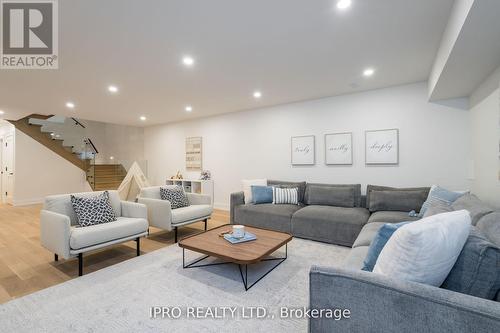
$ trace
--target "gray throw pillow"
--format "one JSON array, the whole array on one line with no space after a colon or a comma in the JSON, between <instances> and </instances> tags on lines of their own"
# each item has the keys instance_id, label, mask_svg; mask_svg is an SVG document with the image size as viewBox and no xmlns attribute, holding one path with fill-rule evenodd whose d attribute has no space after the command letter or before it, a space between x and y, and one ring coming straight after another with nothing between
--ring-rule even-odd
<instances>
[{"instance_id":1,"label":"gray throw pillow","mask_svg":"<svg viewBox=\"0 0 500 333\"><path fill-rule=\"evenodd\" d=\"M307 200L307 205L323 205L327 206L348 207L355 207L355 197L354 188L350 187L339 187L327 186L309 185L307 189L308 193Z\"/></svg>"},{"instance_id":2,"label":"gray throw pillow","mask_svg":"<svg viewBox=\"0 0 500 333\"><path fill-rule=\"evenodd\" d=\"M423 218L443 213L450 212L454 210L450 205L444 202L437 201L429 205L423 216Z\"/></svg>"},{"instance_id":3,"label":"gray throw pillow","mask_svg":"<svg viewBox=\"0 0 500 333\"><path fill-rule=\"evenodd\" d=\"M305 202L306 204L310 204L310 198L309 200L310 195L310 191L311 187L313 187L332 188L333 190L343 188L348 188L353 190L354 194L354 207L360 207L361 205L361 184L330 184L312 183L308 183L306 187L305 196Z\"/></svg>"},{"instance_id":4,"label":"gray throw pillow","mask_svg":"<svg viewBox=\"0 0 500 333\"><path fill-rule=\"evenodd\" d=\"M476 225L479 220L484 216L492 212L493 212L493 208L481 200L474 194L467 193L459 198L451 205L454 210L460 210L464 209L470 212L472 221L472 225Z\"/></svg>"},{"instance_id":5,"label":"gray throw pillow","mask_svg":"<svg viewBox=\"0 0 500 333\"><path fill-rule=\"evenodd\" d=\"M110 203L108 190L101 193L95 196L87 197L80 197L72 195L70 197L71 202L77 218L78 224L83 227L116 221L115 213Z\"/></svg>"},{"instance_id":6,"label":"gray throw pillow","mask_svg":"<svg viewBox=\"0 0 500 333\"><path fill-rule=\"evenodd\" d=\"M372 190L370 193L370 199L368 208L371 212L380 211L398 211L409 212L413 210L418 211L427 197L427 191L415 190L411 191L407 190Z\"/></svg>"},{"instance_id":7,"label":"gray throw pillow","mask_svg":"<svg viewBox=\"0 0 500 333\"><path fill-rule=\"evenodd\" d=\"M186 195L182 186L180 185L175 185L177 186L160 187L160 196L162 200L166 200L170 202L172 209L175 209L189 206L189 201Z\"/></svg>"},{"instance_id":8,"label":"gray throw pillow","mask_svg":"<svg viewBox=\"0 0 500 333\"><path fill-rule=\"evenodd\" d=\"M500 262L500 249L491 243L485 236L485 235L476 228L471 226L471 232L454 266L441 287L442 288L474 296L492 300L495 298L500 289L500 270L498 266Z\"/></svg>"},{"instance_id":9,"label":"gray throw pillow","mask_svg":"<svg viewBox=\"0 0 500 333\"><path fill-rule=\"evenodd\" d=\"M366 198L366 207L370 207L371 195L372 191L408 191L412 192L417 191L421 191L426 194L425 195L426 200L430 190L430 187L424 187L402 188L398 188L385 186L373 185L367 185ZM421 204L418 210L415 211L420 211ZM425 202L425 198L422 203Z\"/></svg>"},{"instance_id":10,"label":"gray throw pillow","mask_svg":"<svg viewBox=\"0 0 500 333\"><path fill-rule=\"evenodd\" d=\"M306 182L292 182L286 181L272 180L268 180L267 183L268 186L272 186L282 188L298 188L298 202L300 203L304 203L305 192L306 188Z\"/></svg>"}]
</instances>

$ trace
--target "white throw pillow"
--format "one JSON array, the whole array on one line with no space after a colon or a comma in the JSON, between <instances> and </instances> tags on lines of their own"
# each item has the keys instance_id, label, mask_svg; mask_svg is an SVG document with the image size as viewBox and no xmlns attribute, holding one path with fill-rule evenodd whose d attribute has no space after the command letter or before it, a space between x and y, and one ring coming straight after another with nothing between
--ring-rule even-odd
<instances>
[{"instance_id":1,"label":"white throw pillow","mask_svg":"<svg viewBox=\"0 0 500 333\"><path fill-rule=\"evenodd\" d=\"M253 202L252 197L251 185L258 186L267 186L267 179L255 179L253 180L242 180L242 183L244 195L245 204L248 204Z\"/></svg>"},{"instance_id":2,"label":"white throw pillow","mask_svg":"<svg viewBox=\"0 0 500 333\"><path fill-rule=\"evenodd\" d=\"M417 282L439 287L445 280L455 263L469 235L471 222L470 214L465 209L431 216L405 225L399 228L392 236L382 250L376 262L373 272L400 279Z\"/></svg>"}]
</instances>

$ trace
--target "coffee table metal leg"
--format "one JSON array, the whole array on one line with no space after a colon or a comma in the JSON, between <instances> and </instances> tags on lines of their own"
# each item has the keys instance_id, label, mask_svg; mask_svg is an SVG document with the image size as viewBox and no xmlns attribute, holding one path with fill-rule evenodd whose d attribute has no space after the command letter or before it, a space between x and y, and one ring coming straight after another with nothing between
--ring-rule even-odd
<instances>
[{"instance_id":1,"label":"coffee table metal leg","mask_svg":"<svg viewBox=\"0 0 500 333\"><path fill-rule=\"evenodd\" d=\"M239 271L246 291L247 291L261 280L272 271L276 268L284 261L287 259L287 244L285 244L285 256L281 258L267 258L260 261L278 261L278 263L265 273L261 276L254 282L250 286L248 283L248 265L246 264L244 265L238 264ZM207 264L195 265L205 259L209 257L208 255L203 256L193 261L186 265L185 258L185 250L183 247L183 268L193 268L211 266L226 264L233 264L233 262L219 262ZM242 265L244 268L245 274L243 275Z\"/></svg>"},{"instance_id":2,"label":"coffee table metal leg","mask_svg":"<svg viewBox=\"0 0 500 333\"><path fill-rule=\"evenodd\" d=\"M261 260L262 261L280 261L269 270L261 276L254 282L250 285L248 285L248 265L245 264L244 267L245 272L245 276L243 276L243 271L241 267L243 265L238 265L240 272L241 277L245 288L245 291L247 291L261 280L272 271L276 268L284 261L287 259L287 244L285 244L285 257L281 258L269 258Z\"/></svg>"}]
</instances>

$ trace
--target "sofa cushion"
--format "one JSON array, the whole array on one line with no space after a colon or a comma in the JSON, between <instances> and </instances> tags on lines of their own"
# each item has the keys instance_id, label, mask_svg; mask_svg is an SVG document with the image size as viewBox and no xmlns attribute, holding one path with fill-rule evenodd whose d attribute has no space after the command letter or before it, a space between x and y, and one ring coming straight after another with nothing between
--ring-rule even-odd
<instances>
[{"instance_id":1,"label":"sofa cushion","mask_svg":"<svg viewBox=\"0 0 500 333\"><path fill-rule=\"evenodd\" d=\"M425 201L427 197L427 192L423 190L372 190L370 193L370 199L368 208L371 212L380 211L404 211L409 212L413 210L418 212Z\"/></svg>"},{"instance_id":2,"label":"sofa cushion","mask_svg":"<svg viewBox=\"0 0 500 333\"><path fill-rule=\"evenodd\" d=\"M500 249L494 245L475 227L471 227L470 234L455 264L441 287L450 290L474 296L494 300L500 288Z\"/></svg>"},{"instance_id":3,"label":"sofa cushion","mask_svg":"<svg viewBox=\"0 0 500 333\"><path fill-rule=\"evenodd\" d=\"M479 220L476 226L492 243L499 247L500 247L500 212L497 211L486 215Z\"/></svg>"},{"instance_id":4,"label":"sofa cushion","mask_svg":"<svg viewBox=\"0 0 500 333\"><path fill-rule=\"evenodd\" d=\"M136 218L118 217L116 221L103 224L99 224L86 227L73 227L71 231L70 240L70 245L71 249L76 250L124 238L139 234L148 231L148 222L146 219Z\"/></svg>"},{"instance_id":5,"label":"sofa cushion","mask_svg":"<svg viewBox=\"0 0 500 333\"><path fill-rule=\"evenodd\" d=\"M354 207L361 207L361 184L328 184L310 183L306 184L305 199L305 203L309 205L316 204L314 202L318 197L317 193L314 193L319 187L334 191L347 188L352 189L354 193ZM323 191L322 198L325 193ZM312 198L309 197L312 195Z\"/></svg>"},{"instance_id":6,"label":"sofa cushion","mask_svg":"<svg viewBox=\"0 0 500 333\"><path fill-rule=\"evenodd\" d=\"M436 201L429 205L425 211L424 215L423 213L423 218L443 213L450 212L454 210L451 205L448 204L444 202Z\"/></svg>"},{"instance_id":7,"label":"sofa cushion","mask_svg":"<svg viewBox=\"0 0 500 333\"><path fill-rule=\"evenodd\" d=\"M382 226L377 232L371 243L366 257L364 261L363 270L368 271L372 271L374 267L378 257L380 253L390 238L399 228L411 222L407 222L393 223L387 223Z\"/></svg>"},{"instance_id":8,"label":"sofa cushion","mask_svg":"<svg viewBox=\"0 0 500 333\"><path fill-rule=\"evenodd\" d=\"M470 230L471 220L468 211L462 210L432 216L403 226L394 233L382 250L372 272L387 276L399 278L403 280L417 282L438 287L443 283L454 265L468 237Z\"/></svg>"},{"instance_id":9,"label":"sofa cushion","mask_svg":"<svg viewBox=\"0 0 500 333\"><path fill-rule=\"evenodd\" d=\"M54 195L46 197L44 201L44 209L64 215L68 216L70 219L71 225L78 225L78 220L71 201L71 194L63 194L61 195ZM113 190L108 192L109 196L109 201L114 211L116 217L121 216L121 201L117 191ZM80 193L74 193L73 195L80 197L93 197L102 192L84 192Z\"/></svg>"},{"instance_id":10,"label":"sofa cushion","mask_svg":"<svg viewBox=\"0 0 500 333\"><path fill-rule=\"evenodd\" d=\"M163 186L150 186L152 187L148 187L141 189L140 196L140 197L145 198L156 199L161 200L160 192L160 188Z\"/></svg>"},{"instance_id":11,"label":"sofa cushion","mask_svg":"<svg viewBox=\"0 0 500 333\"><path fill-rule=\"evenodd\" d=\"M206 217L211 215L213 210L211 205L190 205L190 206L178 208L171 211L172 217L172 224L175 224L190 221L201 218Z\"/></svg>"},{"instance_id":12,"label":"sofa cushion","mask_svg":"<svg viewBox=\"0 0 500 333\"><path fill-rule=\"evenodd\" d=\"M369 217L369 213L367 209L358 207L351 208L328 206L311 205L303 208L296 212L292 218L292 233L294 236L342 245L347 246L351 246Z\"/></svg>"},{"instance_id":13,"label":"sofa cushion","mask_svg":"<svg viewBox=\"0 0 500 333\"><path fill-rule=\"evenodd\" d=\"M426 199L430 190L430 187L423 187L403 188L399 188L384 186L373 185L369 185L367 186L366 199L366 208L370 207L371 197L372 190L373 191L388 191L395 190L399 191L420 192L421 190L422 194L426 193L425 194Z\"/></svg>"},{"instance_id":14,"label":"sofa cushion","mask_svg":"<svg viewBox=\"0 0 500 333\"><path fill-rule=\"evenodd\" d=\"M240 224L286 232L291 232L291 216L303 206L297 205L287 205L261 204L259 205L239 205L234 208L234 224Z\"/></svg>"},{"instance_id":15,"label":"sofa cushion","mask_svg":"<svg viewBox=\"0 0 500 333\"><path fill-rule=\"evenodd\" d=\"M286 181L272 180L268 180L267 185L272 186L284 188L298 188L298 199L299 203L304 203L304 199L306 187L306 182L292 182Z\"/></svg>"},{"instance_id":16,"label":"sofa cushion","mask_svg":"<svg viewBox=\"0 0 500 333\"><path fill-rule=\"evenodd\" d=\"M371 214L368 223L378 222L391 223L395 223L407 221L414 221L420 219L417 217L412 217L408 215L408 212L388 211L379 211Z\"/></svg>"},{"instance_id":17,"label":"sofa cushion","mask_svg":"<svg viewBox=\"0 0 500 333\"><path fill-rule=\"evenodd\" d=\"M370 246L371 243L379 229L386 223L383 222L375 222L371 223L368 223L364 225L360 233L356 239L352 247L366 246Z\"/></svg>"},{"instance_id":18,"label":"sofa cushion","mask_svg":"<svg viewBox=\"0 0 500 333\"><path fill-rule=\"evenodd\" d=\"M453 202L450 206L455 210L459 210L463 209L467 210L471 214L472 224L476 225L479 220L484 216L492 212L493 212L493 208L480 199L474 194L466 193Z\"/></svg>"},{"instance_id":19,"label":"sofa cushion","mask_svg":"<svg viewBox=\"0 0 500 333\"><path fill-rule=\"evenodd\" d=\"M343 267L348 269L355 270L361 270L363 266L363 262L365 258L367 255L369 247L367 246L360 246L352 249L344 260L342 264Z\"/></svg>"},{"instance_id":20,"label":"sofa cushion","mask_svg":"<svg viewBox=\"0 0 500 333\"><path fill-rule=\"evenodd\" d=\"M327 206L350 207L355 207L355 189L352 187L340 187L328 186L309 185L307 188L307 198L306 205L323 205Z\"/></svg>"}]
</instances>

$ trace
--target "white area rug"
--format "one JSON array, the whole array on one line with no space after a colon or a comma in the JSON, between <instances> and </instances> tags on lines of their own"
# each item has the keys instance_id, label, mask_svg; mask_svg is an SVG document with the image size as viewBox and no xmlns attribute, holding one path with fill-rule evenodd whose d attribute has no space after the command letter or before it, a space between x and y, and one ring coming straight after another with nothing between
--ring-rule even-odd
<instances>
[{"instance_id":1,"label":"white area rug","mask_svg":"<svg viewBox=\"0 0 500 333\"><path fill-rule=\"evenodd\" d=\"M311 265L334 266L340 264L350 249L296 238L288 246L288 259L248 291L244 290L238 266L233 264L199 268L182 269L182 249L175 245L141 256L4 304L0 306L0 331L5 332L239 332L307 332L307 319L280 319L280 307L307 307L309 300L309 270ZM209 306L214 312L216 307L236 307L234 318L228 310L224 319L202 319L186 318L188 307L200 307L205 315ZM183 313L179 319L150 318L151 306L180 307ZM250 313L251 307L263 307L267 313L264 319L245 319ZM266 268L261 265L275 265L271 261L254 267L249 266L249 281L253 281L255 272ZM194 259L199 255L186 250L189 259Z\"/></svg>"}]
</instances>

